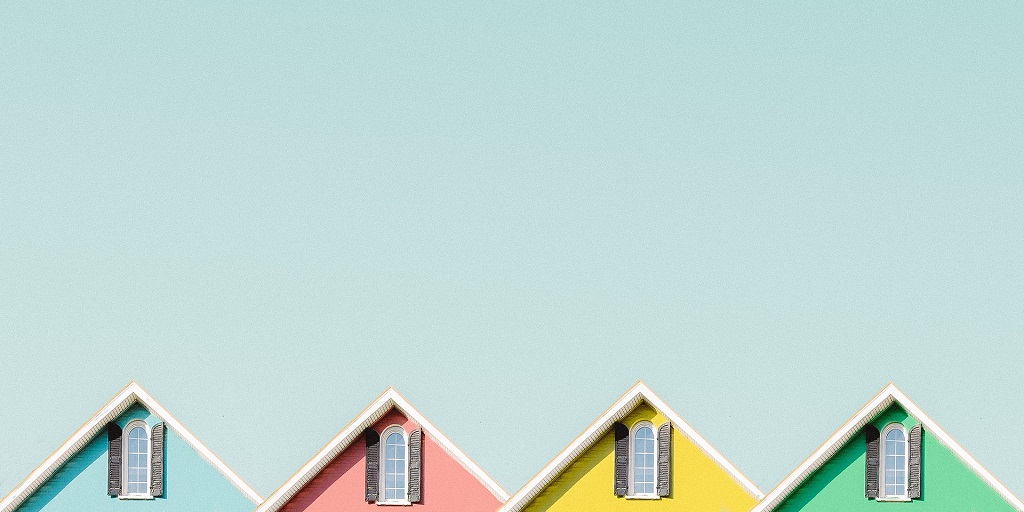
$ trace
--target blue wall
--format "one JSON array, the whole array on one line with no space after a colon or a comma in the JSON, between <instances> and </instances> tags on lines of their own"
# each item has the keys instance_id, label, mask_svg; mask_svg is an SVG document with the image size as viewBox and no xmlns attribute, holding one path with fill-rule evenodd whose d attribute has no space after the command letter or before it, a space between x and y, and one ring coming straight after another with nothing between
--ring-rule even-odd
<instances>
[{"instance_id":1,"label":"blue wall","mask_svg":"<svg viewBox=\"0 0 1024 512\"><path fill-rule=\"evenodd\" d=\"M256 507L215 468L204 460L177 434L168 428L165 441L165 496L149 500L123 500L107 495L107 438L105 429L60 469L18 508L16 512L104 512L108 511L129 512L141 511L148 512L250 512ZM140 406L134 406L116 420L122 427L134 419L145 419L151 427L160 420Z\"/></svg>"}]
</instances>

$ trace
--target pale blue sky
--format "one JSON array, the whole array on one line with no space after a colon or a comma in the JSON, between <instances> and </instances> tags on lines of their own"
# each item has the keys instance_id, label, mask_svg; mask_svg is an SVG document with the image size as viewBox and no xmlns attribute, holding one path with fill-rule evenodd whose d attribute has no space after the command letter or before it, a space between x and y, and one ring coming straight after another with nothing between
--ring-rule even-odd
<instances>
[{"instance_id":1,"label":"pale blue sky","mask_svg":"<svg viewBox=\"0 0 1024 512\"><path fill-rule=\"evenodd\" d=\"M131 378L136 379L264 495L272 491L379 393L392 384L512 493L637 379L643 379L765 491L771 488L890 379L894 381L1017 494L1024 494L1024 409L1019 398L1024 324L1024 3L792 2L723 5L680 2L353 3L191 2L180 4L0 2L0 494L5 494Z\"/></svg>"}]
</instances>

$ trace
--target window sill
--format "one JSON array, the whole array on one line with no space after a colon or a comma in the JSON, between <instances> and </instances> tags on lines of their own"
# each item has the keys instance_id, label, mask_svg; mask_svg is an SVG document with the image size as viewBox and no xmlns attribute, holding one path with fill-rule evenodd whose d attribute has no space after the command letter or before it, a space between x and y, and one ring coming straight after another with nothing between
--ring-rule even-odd
<instances>
[{"instance_id":1,"label":"window sill","mask_svg":"<svg viewBox=\"0 0 1024 512\"><path fill-rule=\"evenodd\" d=\"M376 504L380 506L411 506L412 504L411 502L402 500L404 501L377 501Z\"/></svg>"},{"instance_id":2,"label":"window sill","mask_svg":"<svg viewBox=\"0 0 1024 512\"><path fill-rule=\"evenodd\" d=\"M154 500L155 498L149 495L122 495L117 497L120 500Z\"/></svg>"},{"instance_id":3,"label":"window sill","mask_svg":"<svg viewBox=\"0 0 1024 512\"><path fill-rule=\"evenodd\" d=\"M625 498L631 500L658 500L662 498L655 494L643 494L641 495L626 495Z\"/></svg>"},{"instance_id":4,"label":"window sill","mask_svg":"<svg viewBox=\"0 0 1024 512\"><path fill-rule=\"evenodd\" d=\"M913 500L908 497L878 497L875 501L886 502L909 502Z\"/></svg>"}]
</instances>

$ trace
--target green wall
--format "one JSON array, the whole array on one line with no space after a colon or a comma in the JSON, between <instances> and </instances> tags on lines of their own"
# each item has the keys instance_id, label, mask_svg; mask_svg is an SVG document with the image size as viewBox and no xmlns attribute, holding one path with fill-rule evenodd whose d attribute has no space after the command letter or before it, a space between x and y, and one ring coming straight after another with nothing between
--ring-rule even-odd
<instances>
[{"instance_id":1,"label":"green wall","mask_svg":"<svg viewBox=\"0 0 1024 512\"><path fill-rule=\"evenodd\" d=\"M16 512L193 512L250 512L256 507L218 471L203 459L175 433L168 429L165 440L165 497L148 500L122 500L107 496L107 440L105 429L64 465L26 501L18 508ZM116 419L122 427L131 420L142 418L151 426L160 420L141 407L135 406Z\"/></svg>"},{"instance_id":2,"label":"green wall","mask_svg":"<svg viewBox=\"0 0 1024 512\"><path fill-rule=\"evenodd\" d=\"M925 429L922 445L922 499L908 502L881 502L864 498L865 442L863 432L857 434L821 468L792 493L776 510L780 512L897 512L902 511L927 512L1013 512L1013 508L1006 502L936 438ZM900 407L894 404L871 422L880 429L892 422L899 422L910 428L918 423Z\"/></svg>"}]
</instances>

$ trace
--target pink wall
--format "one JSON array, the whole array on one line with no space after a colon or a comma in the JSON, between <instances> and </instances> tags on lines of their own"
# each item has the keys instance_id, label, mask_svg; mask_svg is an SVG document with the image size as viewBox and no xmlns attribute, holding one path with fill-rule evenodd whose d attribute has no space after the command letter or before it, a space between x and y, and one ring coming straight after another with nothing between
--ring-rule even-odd
<instances>
[{"instance_id":1,"label":"pink wall","mask_svg":"<svg viewBox=\"0 0 1024 512\"><path fill-rule=\"evenodd\" d=\"M357 509L398 512L411 509L422 512L495 512L502 504L476 478L445 452L428 434L424 433L423 440L422 473L422 501L409 507L395 507L365 503L365 444L361 436L330 463L282 508L282 512L342 512ZM379 432L394 424L402 425L407 433L419 426L396 410L392 410L378 421L373 428Z\"/></svg>"}]
</instances>

